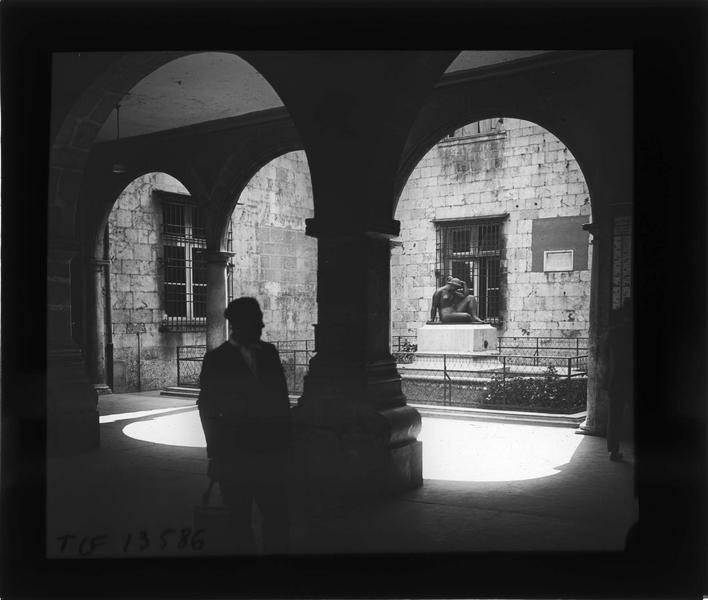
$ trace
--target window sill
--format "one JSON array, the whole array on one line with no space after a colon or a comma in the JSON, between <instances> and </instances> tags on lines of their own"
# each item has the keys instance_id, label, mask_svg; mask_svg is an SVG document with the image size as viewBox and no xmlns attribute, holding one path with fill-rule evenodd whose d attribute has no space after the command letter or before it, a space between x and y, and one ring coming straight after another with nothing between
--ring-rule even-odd
<instances>
[{"instance_id":1,"label":"window sill","mask_svg":"<svg viewBox=\"0 0 708 600\"><path fill-rule=\"evenodd\" d=\"M174 319L167 319L162 321L158 330L163 333L180 332L205 332L207 328L206 318L198 319L184 319L176 318Z\"/></svg>"},{"instance_id":2,"label":"window sill","mask_svg":"<svg viewBox=\"0 0 708 600\"><path fill-rule=\"evenodd\" d=\"M461 145L471 143L480 143L497 140L505 139L507 136L506 132L491 132L481 134L462 136L450 138L444 138L443 140L439 141L437 145L441 147Z\"/></svg>"}]
</instances>

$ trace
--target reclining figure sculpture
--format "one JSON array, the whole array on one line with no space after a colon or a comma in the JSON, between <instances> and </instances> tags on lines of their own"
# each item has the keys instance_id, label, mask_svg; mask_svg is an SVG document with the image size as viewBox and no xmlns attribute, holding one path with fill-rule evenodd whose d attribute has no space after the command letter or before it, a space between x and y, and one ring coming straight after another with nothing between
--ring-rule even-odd
<instances>
[{"instance_id":1,"label":"reclining figure sculpture","mask_svg":"<svg viewBox=\"0 0 708 600\"><path fill-rule=\"evenodd\" d=\"M449 276L445 285L437 289L433 295L430 317L430 322L435 322L438 315L441 323L484 323L477 315L477 300L470 294L466 283L459 279Z\"/></svg>"}]
</instances>

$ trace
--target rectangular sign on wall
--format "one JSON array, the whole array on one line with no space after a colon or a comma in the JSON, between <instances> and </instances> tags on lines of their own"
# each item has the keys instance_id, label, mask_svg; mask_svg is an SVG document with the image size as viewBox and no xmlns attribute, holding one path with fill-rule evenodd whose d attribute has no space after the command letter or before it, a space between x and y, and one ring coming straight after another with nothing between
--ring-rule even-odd
<instances>
[{"instance_id":1,"label":"rectangular sign on wall","mask_svg":"<svg viewBox=\"0 0 708 600\"><path fill-rule=\"evenodd\" d=\"M621 308L625 300L631 298L631 250L632 236L631 217L615 217L614 221L612 247L612 309L615 310Z\"/></svg>"},{"instance_id":2,"label":"rectangular sign on wall","mask_svg":"<svg viewBox=\"0 0 708 600\"><path fill-rule=\"evenodd\" d=\"M545 272L566 271L573 271L573 250L552 250L550 251L544 251L544 262L543 269Z\"/></svg>"},{"instance_id":3,"label":"rectangular sign on wall","mask_svg":"<svg viewBox=\"0 0 708 600\"><path fill-rule=\"evenodd\" d=\"M581 215L570 217L555 217L534 219L532 223L532 271L536 272L557 271L580 271L588 269L588 257L589 235L587 231L583 230L583 225L589 220L588 216ZM547 261L546 254L553 252L559 252L550 258L553 265L562 265L559 267L547 268ZM565 266L569 251L572 263L567 269Z\"/></svg>"}]
</instances>

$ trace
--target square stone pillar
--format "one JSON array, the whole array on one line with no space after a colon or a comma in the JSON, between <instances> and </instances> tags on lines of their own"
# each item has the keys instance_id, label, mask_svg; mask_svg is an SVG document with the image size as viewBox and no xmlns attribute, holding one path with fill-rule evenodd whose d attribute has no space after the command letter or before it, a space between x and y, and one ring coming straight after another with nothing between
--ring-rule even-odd
<instances>
[{"instance_id":1,"label":"square stone pillar","mask_svg":"<svg viewBox=\"0 0 708 600\"><path fill-rule=\"evenodd\" d=\"M358 494L389 493L422 485L422 445L417 439L421 424L420 414L407 404L401 389L401 380L390 352L390 236L363 232L332 233L319 230L311 220L308 224L308 234L318 236L318 323L316 331L316 352L304 383L304 393L294 411L297 436L307 478L331 493Z\"/></svg>"},{"instance_id":2,"label":"square stone pillar","mask_svg":"<svg viewBox=\"0 0 708 600\"><path fill-rule=\"evenodd\" d=\"M608 349L603 347L602 341L609 324L609 315L611 308L611 287L612 265L611 260L612 244L611 221L606 218L595 217L593 223L585 227L591 233L593 247L591 273L591 284L588 341L588 381L586 418L576 432L580 434L602 436L606 433L608 405L606 375L607 371Z\"/></svg>"},{"instance_id":3,"label":"square stone pillar","mask_svg":"<svg viewBox=\"0 0 708 600\"><path fill-rule=\"evenodd\" d=\"M87 361L92 382L98 394L110 394L111 390L107 383L106 358L106 292L105 288L106 280L106 270L109 266L110 262L106 260L96 259L90 259L88 271L87 304L86 308L87 318Z\"/></svg>"},{"instance_id":4,"label":"square stone pillar","mask_svg":"<svg viewBox=\"0 0 708 600\"><path fill-rule=\"evenodd\" d=\"M228 331L227 324L224 314L227 304L226 270L229 259L234 255L230 252L215 252L207 254L207 283L206 316L207 327L206 338L207 350L215 349L228 339Z\"/></svg>"},{"instance_id":5,"label":"square stone pillar","mask_svg":"<svg viewBox=\"0 0 708 600\"><path fill-rule=\"evenodd\" d=\"M89 379L86 359L82 351L71 338L71 288L70 265L77 254L77 250L50 246L47 264L48 299L47 326L48 335L47 378L47 446L49 455L83 451L97 448L99 444L99 417L97 407L97 394Z\"/></svg>"}]
</instances>

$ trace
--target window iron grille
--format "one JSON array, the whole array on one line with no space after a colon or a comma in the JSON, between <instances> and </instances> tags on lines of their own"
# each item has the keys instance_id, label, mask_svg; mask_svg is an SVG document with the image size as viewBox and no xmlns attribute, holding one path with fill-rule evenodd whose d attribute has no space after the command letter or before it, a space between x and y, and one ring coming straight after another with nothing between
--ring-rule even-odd
<instances>
[{"instance_id":1,"label":"window iron grille","mask_svg":"<svg viewBox=\"0 0 708 600\"><path fill-rule=\"evenodd\" d=\"M204 331L206 327L207 287L208 266L207 262L206 225L203 213L189 196L158 190L154 190L162 205L164 316L161 330L180 331ZM227 293L229 302L234 298L234 264L231 258L227 265ZM233 225L230 220L227 235L227 251L232 253L233 243Z\"/></svg>"},{"instance_id":2,"label":"window iron grille","mask_svg":"<svg viewBox=\"0 0 708 600\"><path fill-rule=\"evenodd\" d=\"M234 266L233 257L230 257L227 266L226 276L227 276L227 299L229 303L235 298L234 289ZM233 252L233 222L229 220L229 225L227 233L227 251L231 253Z\"/></svg>"},{"instance_id":3,"label":"window iron grille","mask_svg":"<svg viewBox=\"0 0 708 600\"><path fill-rule=\"evenodd\" d=\"M449 132L446 137L441 140L443 142L458 139L463 139L468 138L470 142L476 137L482 137L504 133L504 118L491 118L471 123Z\"/></svg>"},{"instance_id":4,"label":"window iron grille","mask_svg":"<svg viewBox=\"0 0 708 600\"><path fill-rule=\"evenodd\" d=\"M438 287L444 285L449 277L457 278L467 283L469 292L477 299L479 318L496 325L501 323L501 263L503 252L502 223L501 219L481 221L470 221L436 222L436 283Z\"/></svg>"},{"instance_id":5,"label":"window iron grille","mask_svg":"<svg viewBox=\"0 0 708 600\"><path fill-rule=\"evenodd\" d=\"M165 201L163 205L163 256L164 278L164 315L163 326L178 331L194 330L200 331L206 328L206 293L207 281L206 234L203 219L197 206L186 202L182 203Z\"/></svg>"}]
</instances>

